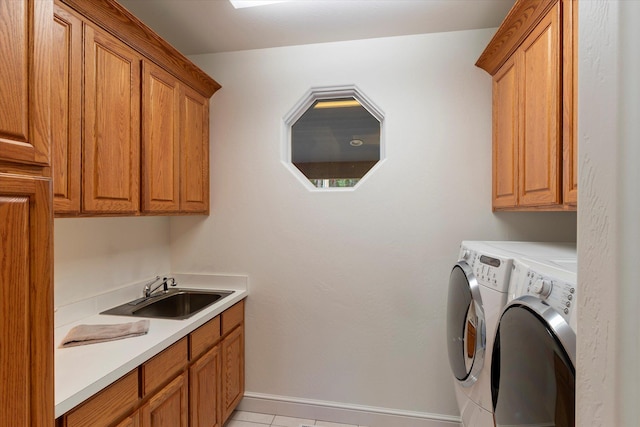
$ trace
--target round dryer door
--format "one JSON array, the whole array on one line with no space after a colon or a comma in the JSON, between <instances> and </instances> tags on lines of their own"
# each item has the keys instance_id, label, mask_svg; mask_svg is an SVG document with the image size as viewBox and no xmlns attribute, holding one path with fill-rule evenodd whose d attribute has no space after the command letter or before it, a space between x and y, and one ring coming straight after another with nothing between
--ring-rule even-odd
<instances>
[{"instance_id":1,"label":"round dryer door","mask_svg":"<svg viewBox=\"0 0 640 427\"><path fill-rule=\"evenodd\" d=\"M478 283L470 266L464 261L460 261L452 269L449 283L447 313L447 332L449 360L452 372L458 381L465 387L472 385L476 381L483 366L486 340L484 312Z\"/></svg>"},{"instance_id":2,"label":"round dryer door","mask_svg":"<svg viewBox=\"0 0 640 427\"><path fill-rule=\"evenodd\" d=\"M559 313L539 299L531 296L523 296L512 301L503 311L498 327L492 355L491 377L492 397L496 426L542 426L575 427L575 360L576 338L574 331Z\"/></svg>"}]
</instances>

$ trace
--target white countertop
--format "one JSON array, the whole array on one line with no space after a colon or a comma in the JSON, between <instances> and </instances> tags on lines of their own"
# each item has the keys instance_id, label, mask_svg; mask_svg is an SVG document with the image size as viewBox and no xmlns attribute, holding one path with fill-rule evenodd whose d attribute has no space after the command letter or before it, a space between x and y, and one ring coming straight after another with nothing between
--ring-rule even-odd
<instances>
[{"instance_id":1,"label":"white countertop","mask_svg":"<svg viewBox=\"0 0 640 427\"><path fill-rule=\"evenodd\" d=\"M57 418L107 386L247 296L247 277L241 276L196 275L175 274L179 288L192 288L226 290L232 290L234 293L209 307L184 320L150 319L150 326L147 335L107 342L60 349L59 344L71 328L80 324L107 324L126 323L139 320L141 318L96 314L101 311L126 302L140 296L143 287L138 284L109 294L56 309L56 327L54 331L55 357L55 417ZM67 321L74 318L78 319L60 326L64 317Z\"/></svg>"}]
</instances>

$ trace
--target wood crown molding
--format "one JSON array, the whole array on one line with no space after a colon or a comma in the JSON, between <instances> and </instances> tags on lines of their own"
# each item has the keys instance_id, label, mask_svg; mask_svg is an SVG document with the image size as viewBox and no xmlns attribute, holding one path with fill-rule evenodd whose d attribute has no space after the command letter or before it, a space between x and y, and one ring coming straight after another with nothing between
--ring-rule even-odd
<instances>
[{"instance_id":1,"label":"wood crown molding","mask_svg":"<svg viewBox=\"0 0 640 427\"><path fill-rule=\"evenodd\" d=\"M112 34L152 61L161 66L196 90L209 99L221 86L213 79L121 5L114 0L55 0L63 3Z\"/></svg>"},{"instance_id":2,"label":"wood crown molding","mask_svg":"<svg viewBox=\"0 0 640 427\"><path fill-rule=\"evenodd\" d=\"M517 48L552 7L561 0L518 0L514 5L492 39L487 46L477 61L475 65L483 69L493 76L513 53Z\"/></svg>"}]
</instances>

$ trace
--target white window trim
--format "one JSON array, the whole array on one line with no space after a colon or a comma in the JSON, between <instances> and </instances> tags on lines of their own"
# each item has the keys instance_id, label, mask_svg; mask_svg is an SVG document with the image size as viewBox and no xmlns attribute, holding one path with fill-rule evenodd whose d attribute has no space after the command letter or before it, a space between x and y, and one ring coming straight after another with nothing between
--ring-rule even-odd
<instances>
[{"instance_id":1,"label":"white window trim","mask_svg":"<svg viewBox=\"0 0 640 427\"><path fill-rule=\"evenodd\" d=\"M379 168L386 158L386 147L384 133L385 124L384 119L384 113L354 85L342 85L344 86L312 87L283 118L282 133L282 164L311 192L347 192L356 190L371 175ZM380 122L380 159L358 182L354 187L341 187L319 188L314 186L310 181L292 162L291 137L292 127L309 108L318 100L344 98L353 97L371 114Z\"/></svg>"}]
</instances>

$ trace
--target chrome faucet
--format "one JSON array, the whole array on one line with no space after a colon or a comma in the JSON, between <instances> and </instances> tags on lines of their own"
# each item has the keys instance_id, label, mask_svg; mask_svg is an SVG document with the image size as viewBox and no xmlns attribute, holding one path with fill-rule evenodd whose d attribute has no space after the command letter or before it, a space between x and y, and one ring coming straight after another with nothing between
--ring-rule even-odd
<instances>
[{"instance_id":1,"label":"chrome faucet","mask_svg":"<svg viewBox=\"0 0 640 427\"><path fill-rule=\"evenodd\" d=\"M146 298L150 298L156 290L163 286L162 293L167 293L169 285L173 287L177 285L175 278L171 277L163 277L161 280L161 276L155 276L157 277L145 285L143 292L143 296ZM152 286L159 281L161 281L157 286L153 287Z\"/></svg>"}]
</instances>

